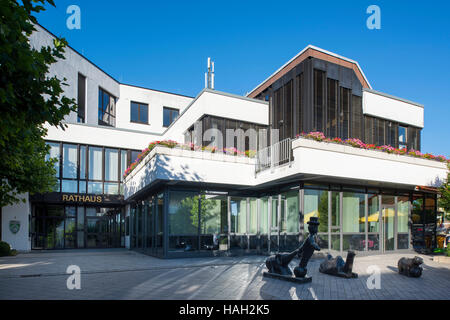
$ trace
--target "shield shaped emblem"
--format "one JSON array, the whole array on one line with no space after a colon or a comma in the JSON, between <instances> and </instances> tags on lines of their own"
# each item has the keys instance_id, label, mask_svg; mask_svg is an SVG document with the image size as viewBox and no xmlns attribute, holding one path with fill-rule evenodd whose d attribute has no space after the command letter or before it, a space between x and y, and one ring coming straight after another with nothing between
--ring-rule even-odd
<instances>
[{"instance_id":1,"label":"shield shaped emblem","mask_svg":"<svg viewBox=\"0 0 450 320\"><path fill-rule=\"evenodd\" d=\"M19 231L20 227L20 221L15 220L11 220L9 223L9 228L12 233L15 234Z\"/></svg>"}]
</instances>

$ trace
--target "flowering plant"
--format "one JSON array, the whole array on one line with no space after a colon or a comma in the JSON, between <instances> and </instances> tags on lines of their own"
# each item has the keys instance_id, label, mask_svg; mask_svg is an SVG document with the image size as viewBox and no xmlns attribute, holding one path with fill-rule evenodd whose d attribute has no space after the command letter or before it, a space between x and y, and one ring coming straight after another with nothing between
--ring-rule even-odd
<instances>
[{"instance_id":1,"label":"flowering plant","mask_svg":"<svg viewBox=\"0 0 450 320\"><path fill-rule=\"evenodd\" d=\"M450 163L450 159L447 159L444 155L435 156L429 153L424 154L417 150L411 149L410 150L395 148L389 145L378 146L374 144L367 144L356 138L352 138L344 140L337 138L328 138L321 132L314 132L297 134L296 138L300 137L317 141L347 145L358 148L370 150L376 150L388 153L400 155L407 155L419 158L434 160L442 162L446 162Z\"/></svg>"}]
</instances>

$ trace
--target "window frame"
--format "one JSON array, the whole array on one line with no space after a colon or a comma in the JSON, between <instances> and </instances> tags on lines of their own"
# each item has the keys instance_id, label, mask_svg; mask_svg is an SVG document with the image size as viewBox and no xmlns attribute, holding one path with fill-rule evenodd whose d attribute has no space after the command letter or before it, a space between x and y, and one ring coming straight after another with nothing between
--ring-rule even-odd
<instances>
[{"instance_id":1,"label":"window frame","mask_svg":"<svg viewBox=\"0 0 450 320\"><path fill-rule=\"evenodd\" d=\"M163 127L167 128L178 118L180 114L180 110L176 108L171 107L163 106ZM169 117L170 123L169 125L165 125L164 116L164 112L165 110L169 110L170 112ZM173 118L173 111L176 111L178 113L176 118Z\"/></svg>"},{"instance_id":2,"label":"window frame","mask_svg":"<svg viewBox=\"0 0 450 320\"><path fill-rule=\"evenodd\" d=\"M149 104L135 101L130 101L130 121L131 123L146 124L148 125L149 123ZM136 121L132 119L132 110L133 104L138 106L138 120ZM147 118L144 120L146 121L141 121L141 109L144 107L148 108L147 109Z\"/></svg>"},{"instance_id":3,"label":"window frame","mask_svg":"<svg viewBox=\"0 0 450 320\"><path fill-rule=\"evenodd\" d=\"M101 104L98 105L98 111L100 111L101 109L102 114L107 114L110 120L110 117L114 118L114 124L111 123L111 121L107 122L103 120L101 120L97 115L97 121L98 125L106 126L115 127L116 119L116 108L117 98L106 90L99 86L98 94L99 102L101 101ZM106 107L105 111L103 111L105 107L103 104L104 100L103 99L104 94L108 95L109 97L109 101L107 106ZM113 99L114 103L114 108L113 113L110 112L111 108L111 98ZM101 100L100 99L100 93L101 95Z\"/></svg>"}]
</instances>

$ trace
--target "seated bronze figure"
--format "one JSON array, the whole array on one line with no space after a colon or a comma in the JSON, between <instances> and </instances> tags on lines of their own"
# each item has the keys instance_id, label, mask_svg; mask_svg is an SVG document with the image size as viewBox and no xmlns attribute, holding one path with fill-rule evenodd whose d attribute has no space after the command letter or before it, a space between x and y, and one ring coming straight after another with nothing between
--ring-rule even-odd
<instances>
[{"instance_id":1,"label":"seated bronze figure","mask_svg":"<svg viewBox=\"0 0 450 320\"><path fill-rule=\"evenodd\" d=\"M347 278L357 278L358 276L357 274L352 272L353 264L355 255L355 251L348 251L346 261L344 261L342 257L338 256L334 259L329 253L326 259L320 264L319 271L326 274Z\"/></svg>"},{"instance_id":2,"label":"seated bronze figure","mask_svg":"<svg viewBox=\"0 0 450 320\"><path fill-rule=\"evenodd\" d=\"M423 264L423 260L421 257L415 256L414 258L410 258L402 257L398 262L398 270L399 274L402 274L411 277L420 277L422 274L423 269L420 264Z\"/></svg>"}]
</instances>

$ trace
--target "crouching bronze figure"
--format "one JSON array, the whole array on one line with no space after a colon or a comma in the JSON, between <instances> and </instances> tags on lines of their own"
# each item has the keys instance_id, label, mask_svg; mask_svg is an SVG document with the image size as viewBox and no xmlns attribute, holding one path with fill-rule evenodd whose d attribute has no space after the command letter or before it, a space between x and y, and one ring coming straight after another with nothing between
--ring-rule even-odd
<instances>
[{"instance_id":1,"label":"crouching bronze figure","mask_svg":"<svg viewBox=\"0 0 450 320\"><path fill-rule=\"evenodd\" d=\"M320 264L319 271L323 273L335 276L347 278L357 278L358 276L357 274L352 272L353 264L355 255L355 251L348 251L346 261L344 261L342 257L338 256L334 259L329 253L326 259Z\"/></svg>"},{"instance_id":2,"label":"crouching bronze figure","mask_svg":"<svg viewBox=\"0 0 450 320\"><path fill-rule=\"evenodd\" d=\"M398 262L398 272L409 277L420 277L422 274L423 269L420 264L423 264L423 260L421 257L415 256L414 258L410 258L402 257Z\"/></svg>"}]
</instances>

